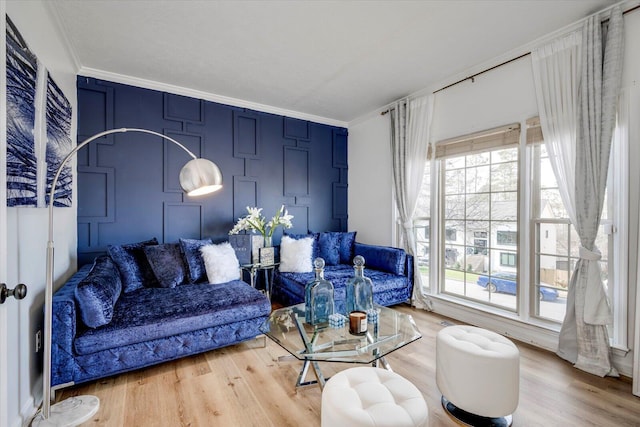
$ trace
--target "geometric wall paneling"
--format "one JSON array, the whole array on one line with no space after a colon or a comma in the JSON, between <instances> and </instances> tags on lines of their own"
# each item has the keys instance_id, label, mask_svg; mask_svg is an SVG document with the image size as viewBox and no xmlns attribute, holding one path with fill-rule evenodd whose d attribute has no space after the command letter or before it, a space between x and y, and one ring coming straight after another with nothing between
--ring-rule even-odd
<instances>
[{"instance_id":1,"label":"geometric wall paneling","mask_svg":"<svg viewBox=\"0 0 640 427\"><path fill-rule=\"evenodd\" d=\"M78 208L77 212L78 222L113 222L114 218L115 192L115 172L113 168L97 167L78 167Z\"/></svg>"},{"instance_id":2,"label":"geometric wall paneling","mask_svg":"<svg viewBox=\"0 0 640 427\"><path fill-rule=\"evenodd\" d=\"M82 105L78 105L78 126L77 130L78 140L81 141L97 133L114 128L114 92L113 88L101 84L92 79L78 77L77 82L78 90L83 92ZM113 144L113 135L109 135L98 140L97 142L110 145Z\"/></svg>"},{"instance_id":3,"label":"geometric wall paneling","mask_svg":"<svg viewBox=\"0 0 640 427\"><path fill-rule=\"evenodd\" d=\"M164 209L163 234L162 242L167 243L173 243L178 242L179 238L201 239L202 223L203 218L202 211L202 206L199 204L166 202L162 205Z\"/></svg>"},{"instance_id":4,"label":"geometric wall paneling","mask_svg":"<svg viewBox=\"0 0 640 427\"><path fill-rule=\"evenodd\" d=\"M305 234L310 231L309 212L310 207L306 206L298 205L295 206L287 205L286 208L289 214L294 216L292 221L293 225L292 229L287 229L285 233L292 234Z\"/></svg>"},{"instance_id":5,"label":"geometric wall paneling","mask_svg":"<svg viewBox=\"0 0 640 427\"><path fill-rule=\"evenodd\" d=\"M290 147L284 147L284 158L283 162L284 180L284 196L309 196L309 191L310 165L309 162L310 155L309 150Z\"/></svg>"},{"instance_id":6,"label":"geometric wall paneling","mask_svg":"<svg viewBox=\"0 0 640 427\"><path fill-rule=\"evenodd\" d=\"M287 138L297 139L308 140L310 139L309 132L309 122L303 120L285 117L284 122L284 137Z\"/></svg>"},{"instance_id":7,"label":"geometric wall paneling","mask_svg":"<svg viewBox=\"0 0 640 427\"><path fill-rule=\"evenodd\" d=\"M115 172L114 168L78 166L78 183L77 187L78 197L77 221L78 227L78 246L83 247L86 252L96 251L100 252L106 249L100 239L100 224L115 222ZM91 262L92 258L86 261Z\"/></svg>"},{"instance_id":8,"label":"geometric wall paneling","mask_svg":"<svg viewBox=\"0 0 640 427\"><path fill-rule=\"evenodd\" d=\"M346 193L348 178L346 155L346 129L221 104L92 78L78 77L78 140L84 132L127 127L154 130L176 140L196 155L215 161L223 173L224 189L211 195L195 198L183 196L178 181L179 168L190 158L180 147L154 136L130 133L111 136L112 147L93 143L84 148L91 150L85 167L78 158L78 265L89 263L110 244L131 243L155 237L166 242L174 242L179 238L213 238L215 242L228 240L228 233L239 217L246 215L246 206L259 206L268 220L283 203L294 218L291 232L324 231L347 231ZM281 233L278 229L273 243L278 243Z\"/></svg>"},{"instance_id":9,"label":"geometric wall paneling","mask_svg":"<svg viewBox=\"0 0 640 427\"><path fill-rule=\"evenodd\" d=\"M295 197L295 203L292 203L296 205L307 206L311 206L313 203L313 198L311 197Z\"/></svg>"},{"instance_id":10,"label":"geometric wall paneling","mask_svg":"<svg viewBox=\"0 0 640 427\"><path fill-rule=\"evenodd\" d=\"M79 78L77 80L78 92L83 91L82 102L78 101L78 111L77 142L80 143L87 138L104 131L114 129L114 92L113 88L97 83L94 79ZM100 138L79 151L77 155L77 165L82 166L97 165L96 161L97 155L98 145L114 145L114 133Z\"/></svg>"},{"instance_id":11,"label":"geometric wall paneling","mask_svg":"<svg viewBox=\"0 0 640 427\"><path fill-rule=\"evenodd\" d=\"M241 176L233 176L233 217L234 225L237 218L244 217L247 213L246 207L255 207L259 206L258 199L258 182L256 178Z\"/></svg>"},{"instance_id":12,"label":"geometric wall paneling","mask_svg":"<svg viewBox=\"0 0 640 427\"><path fill-rule=\"evenodd\" d=\"M346 168L340 168L340 176L339 181L342 183L347 183L348 181L348 169Z\"/></svg>"},{"instance_id":13,"label":"geometric wall paneling","mask_svg":"<svg viewBox=\"0 0 640 427\"><path fill-rule=\"evenodd\" d=\"M164 93L164 119L178 121L183 121L196 124L200 124L204 123L204 101L197 99L179 95Z\"/></svg>"},{"instance_id":14,"label":"geometric wall paneling","mask_svg":"<svg viewBox=\"0 0 640 427\"><path fill-rule=\"evenodd\" d=\"M261 118L258 114L250 112L244 112L234 111L233 116L234 127L233 138L233 155L237 158L249 158L256 159L260 157L261 126L260 124Z\"/></svg>"},{"instance_id":15,"label":"geometric wall paneling","mask_svg":"<svg viewBox=\"0 0 640 427\"><path fill-rule=\"evenodd\" d=\"M82 223L78 222L77 227L77 243L79 247L87 248L90 247L91 235L91 224L87 223Z\"/></svg>"},{"instance_id":16,"label":"geometric wall paneling","mask_svg":"<svg viewBox=\"0 0 640 427\"><path fill-rule=\"evenodd\" d=\"M164 139L163 144L163 192L169 192L182 193L183 191L179 182L179 175L182 168L188 161L192 159L183 149ZM201 135L184 133L165 129L163 134L175 140L184 146L198 157L202 157L203 138Z\"/></svg>"},{"instance_id":17,"label":"geometric wall paneling","mask_svg":"<svg viewBox=\"0 0 640 427\"><path fill-rule=\"evenodd\" d=\"M348 217L347 196L348 198L348 185L344 184L334 183L333 186L332 197L333 195L333 218L338 219L347 219Z\"/></svg>"},{"instance_id":18,"label":"geometric wall paneling","mask_svg":"<svg viewBox=\"0 0 640 427\"><path fill-rule=\"evenodd\" d=\"M332 146L333 160L333 168L348 168L347 139L347 135L343 132L333 130L333 142Z\"/></svg>"}]
</instances>

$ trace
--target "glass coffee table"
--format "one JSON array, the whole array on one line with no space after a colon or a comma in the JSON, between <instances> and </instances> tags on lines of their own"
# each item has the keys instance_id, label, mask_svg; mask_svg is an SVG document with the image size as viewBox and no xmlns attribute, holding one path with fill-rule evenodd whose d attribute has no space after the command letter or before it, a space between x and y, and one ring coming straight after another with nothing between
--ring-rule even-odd
<instances>
[{"instance_id":1,"label":"glass coffee table","mask_svg":"<svg viewBox=\"0 0 640 427\"><path fill-rule=\"evenodd\" d=\"M376 306L378 313L377 322L368 322L366 334L360 336L350 334L348 320L343 328L333 328L327 324L314 326L305 323L305 307L303 303L275 310L261 328L263 333L297 359L304 362L295 387L317 384L323 389L326 381L319 366L319 362L336 362L379 365L392 370L384 356L422 337L411 316L383 306ZM314 372L316 380L310 381L305 380L310 366Z\"/></svg>"}]
</instances>

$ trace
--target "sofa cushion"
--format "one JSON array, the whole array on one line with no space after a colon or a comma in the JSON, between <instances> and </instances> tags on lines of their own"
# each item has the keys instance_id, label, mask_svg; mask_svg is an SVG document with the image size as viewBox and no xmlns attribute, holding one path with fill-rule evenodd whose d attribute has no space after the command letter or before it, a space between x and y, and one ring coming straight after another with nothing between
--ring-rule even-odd
<instances>
[{"instance_id":1,"label":"sofa cushion","mask_svg":"<svg viewBox=\"0 0 640 427\"><path fill-rule=\"evenodd\" d=\"M296 240L286 235L282 237L280 248L280 263L279 270L285 272L307 273L313 271L312 260L314 238L310 236L305 238L298 239Z\"/></svg>"},{"instance_id":2,"label":"sofa cushion","mask_svg":"<svg viewBox=\"0 0 640 427\"><path fill-rule=\"evenodd\" d=\"M354 249L354 255L362 255L365 259L365 268L373 269L398 275L405 275L406 252L403 249L397 248L356 243Z\"/></svg>"},{"instance_id":3,"label":"sofa cushion","mask_svg":"<svg viewBox=\"0 0 640 427\"><path fill-rule=\"evenodd\" d=\"M212 284L218 284L240 279L240 266L235 251L229 242L224 242L219 244L207 245L200 248L206 271L208 282Z\"/></svg>"},{"instance_id":4,"label":"sofa cushion","mask_svg":"<svg viewBox=\"0 0 640 427\"><path fill-rule=\"evenodd\" d=\"M147 246L143 248L147 259L158 283L159 287L171 288L184 283L186 276L186 272L180 248L178 244L164 244L158 245Z\"/></svg>"},{"instance_id":5,"label":"sofa cushion","mask_svg":"<svg viewBox=\"0 0 640 427\"><path fill-rule=\"evenodd\" d=\"M108 252L111 257L117 266L122 279L123 289L124 293L128 293L146 286L157 286L157 282L144 252L144 247L158 244L156 237L146 241L136 243L121 245L108 245Z\"/></svg>"},{"instance_id":6,"label":"sofa cushion","mask_svg":"<svg viewBox=\"0 0 640 427\"><path fill-rule=\"evenodd\" d=\"M354 250L356 235L357 232L342 232L340 242L340 263L345 264L351 264L354 256Z\"/></svg>"},{"instance_id":7,"label":"sofa cushion","mask_svg":"<svg viewBox=\"0 0 640 427\"><path fill-rule=\"evenodd\" d=\"M74 344L76 352L82 356L100 351L151 340L174 336L179 334L264 316L270 314L271 306L269 300L260 292L242 281L233 281L225 284L188 284L173 288L146 288L127 294L123 294L116 304L112 322L99 328L79 331Z\"/></svg>"},{"instance_id":8,"label":"sofa cushion","mask_svg":"<svg viewBox=\"0 0 640 427\"><path fill-rule=\"evenodd\" d=\"M205 281L206 277L206 271L200 250L202 246L208 245L213 243L211 239L204 239L200 240L196 239L186 239L180 238L180 244L188 270L190 283L199 283Z\"/></svg>"},{"instance_id":9,"label":"sofa cushion","mask_svg":"<svg viewBox=\"0 0 640 427\"><path fill-rule=\"evenodd\" d=\"M340 264L340 248L342 236L342 233L336 232L320 232L318 239L318 244L319 256L324 259L325 265L330 266Z\"/></svg>"},{"instance_id":10,"label":"sofa cushion","mask_svg":"<svg viewBox=\"0 0 640 427\"><path fill-rule=\"evenodd\" d=\"M87 327L94 328L108 324L112 319L114 307L122 291L122 285L119 272L113 261L109 256L104 255L97 258L96 259L88 275L77 284L74 293L82 321Z\"/></svg>"}]
</instances>

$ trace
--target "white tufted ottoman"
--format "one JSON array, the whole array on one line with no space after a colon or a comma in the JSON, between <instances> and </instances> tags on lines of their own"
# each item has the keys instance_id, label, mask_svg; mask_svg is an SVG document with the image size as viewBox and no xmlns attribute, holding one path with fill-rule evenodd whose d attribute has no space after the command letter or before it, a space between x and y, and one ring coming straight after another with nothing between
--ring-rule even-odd
<instances>
[{"instance_id":1,"label":"white tufted ottoman","mask_svg":"<svg viewBox=\"0 0 640 427\"><path fill-rule=\"evenodd\" d=\"M370 426L383 427L428 426L428 409L421 392L410 382L396 373L383 369L371 367L358 367L342 371L332 377L326 384L322 392L321 423L322 427L351 427Z\"/></svg>"},{"instance_id":2,"label":"white tufted ottoman","mask_svg":"<svg viewBox=\"0 0 640 427\"><path fill-rule=\"evenodd\" d=\"M496 333L476 327L459 325L444 328L438 334L436 340L436 378L438 387L443 396L442 403L444 407L450 414L469 425L490 425L494 426L511 425L511 415L518 405L519 393L519 351L513 342Z\"/></svg>"}]
</instances>

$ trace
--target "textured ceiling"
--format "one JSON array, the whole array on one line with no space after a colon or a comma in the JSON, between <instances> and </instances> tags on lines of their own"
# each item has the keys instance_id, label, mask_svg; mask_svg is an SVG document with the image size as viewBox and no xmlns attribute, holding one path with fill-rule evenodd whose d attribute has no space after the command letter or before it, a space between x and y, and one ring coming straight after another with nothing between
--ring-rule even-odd
<instances>
[{"instance_id":1,"label":"textured ceiling","mask_svg":"<svg viewBox=\"0 0 640 427\"><path fill-rule=\"evenodd\" d=\"M246 101L346 123L409 94L447 82L454 76L533 41L614 3L610 0L382 1L201 1L191 0L155 1L54 0L48 5L58 16L82 73L125 76Z\"/></svg>"}]
</instances>

